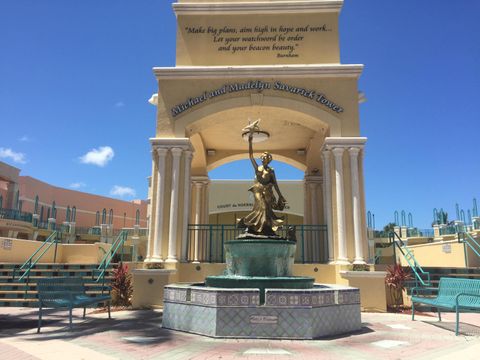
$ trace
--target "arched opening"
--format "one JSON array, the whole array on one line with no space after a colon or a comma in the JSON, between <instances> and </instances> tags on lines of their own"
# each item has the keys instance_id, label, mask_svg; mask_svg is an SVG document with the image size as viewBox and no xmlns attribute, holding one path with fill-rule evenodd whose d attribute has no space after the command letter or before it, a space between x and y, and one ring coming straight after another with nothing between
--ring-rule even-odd
<instances>
[{"instance_id":1,"label":"arched opening","mask_svg":"<svg viewBox=\"0 0 480 360\"><path fill-rule=\"evenodd\" d=\"M135 221L135 225L139 225L140 223L140 211L138 208L136 211Z\"/></svg>"},{"instance_id":2,"label":"arched opening","mask_svg":"<svg viewBox=\"0 0 480 360\"><path fill-rule=\"evenodd\" d=\"M66 222L70 222L71 214L70 206L67 206L66 212L65 219Z\"/></svg>"},{"instance_id":3,"label":"arched opening","mask_svg":"<svg viewBox=\"0 0 480 360\"><path fill-rule=\"evenodd\" d=\"M39 197L37 194L35 197L34 210L34 214L38 214L39 198Z\"/></svg>"},{"instance_id":4,"label":"arched opening","mask_svg":"<svg viewBox=\"0 0 480 360\"><path fill-rule=\"evenodd\" d=\"M245 159L232 161L219 166L209 172L209 207L208 214L209 224L222 224L235 225L237 220L247 215L251 210L253 206L253 196L249 189L253 184L255 175L250 160ZM286 224L303 224L303 207L304 189L303 184L304 172L297 167L274 158L270 164L274 171L281 192L287 201L287 205L285 209L280 212ZM258 158L256 163L260 164Z\"/></svg>"},{"instance_id":5,"label":"arched opening","mask_svg":"<svg viewBox=\"0 0 480 360\"><path fill-rule=\"evenodd\" d=\"M100 223L105 224L107 224L107 218L106 220L107 212L105 208L102 211L102 222Z\"/></svg>"}]
</instances>

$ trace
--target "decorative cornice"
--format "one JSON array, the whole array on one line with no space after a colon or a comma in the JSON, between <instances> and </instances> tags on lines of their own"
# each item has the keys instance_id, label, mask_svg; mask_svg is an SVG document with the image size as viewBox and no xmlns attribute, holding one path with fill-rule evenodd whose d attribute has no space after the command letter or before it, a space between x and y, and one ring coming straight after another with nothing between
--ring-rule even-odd
<instances>
[{"instance_id":1,"label":"decorative cornice","mask_svg":"<svg viewBox=\"0 0 480 360\"><path fill-rule=\"evenodd\" d=\"M336 148L344 148L344 149L352 147L357 147L361 149L363 148L367 140L367 137L327 137L321 150L330 150Z\"/></svg>"},{"instance_id":2,"label":"decorative cornice","mask_svg":"<svg viewBox=\"0 0 480 360\"><path fill-rule=\"evenodd\" d=\"M363 65L359 64L314 64L310 65L268 65L246 66L191 66L169 67L158 67L152 68L157 80L204 79L237 79L270 77L281 78L318 78L351 77L358 78L361 74L363 70Z\"/></svg>"},{"instance_id":3,"label":"decorative cornice","mask_svg":"<svg viewBox=\"0 0 480 360\"><path fill-rule=\"evenodd\" d=\"M152 146L152 148L156 149L161 148L180 148L184 150L192 151L193 152L194 150L189 139L187 138L149 138L150 142Z\"/></svg>"},{"instance_id":4,"label":"decorative cornice","mask_svg":"<svg viewBox=\"0 0 480 360\"><path fill-rule=\"evenodd\" d=\"M259 14L300 13L335 12L340 12L343 4L343 0L306 0L302 1L281 1L247 2L242 3L234 2L219 2L197 3L191 3L185 2L172 4L174 10L177 15L206 15L229 14L250 14L255 13Z\"/></svg>"}]
</instances>

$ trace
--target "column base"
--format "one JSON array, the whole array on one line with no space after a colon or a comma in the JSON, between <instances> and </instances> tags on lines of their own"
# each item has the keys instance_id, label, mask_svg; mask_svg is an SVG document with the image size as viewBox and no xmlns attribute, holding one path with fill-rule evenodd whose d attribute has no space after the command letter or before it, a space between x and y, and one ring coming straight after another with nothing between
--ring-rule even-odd
<instances>
[{"instance_id":1,"label":"column base","mask_svg":"<svg viewBox=\"0 0 480 360\"><path fill-rule=\"evenodd\" d=\"M191 263L194 264L200 264L200 261L196 260L195 260Z\"/></svg>"},{"instance_id":2,"label":"column base","mask_svg":"<svg viewBox=\"0 0 480 360\"><path fill-rule=\"evenodd\" d=\"M154 263L163 263L164 261L158 256L153 256L149 258L147 258L143 261L145 262Z\"/></svg>"},{"instance_id":3,"label":"column base","mask_svg":"<svg viewBox=\"0 0 480 360\"><path fill-rule=\"evenodd\" d=\"M165 263L178 263L178 260L175 258L167 258L165 261Z\"/></svg>"},{"instance_id":4,"label":"column base","mask_svg":"<svg viewBox=\"0 0 480 360\"><path fill-rule=\"evenodd\" d=\"M355 259L353 263L355 265L365 265L366 263L367 262L362 259Z\"/></svg>"},{"instance_id":5,"label":"column base","mask_svg":"<svg viewBox=\"0 0 480 360\"><path fill-rule=\"evenodd\" d=\"M351 264L348 259L344 258L338 258L335 262L336 265L351 265Z\"/></svg>"}]
</instances>

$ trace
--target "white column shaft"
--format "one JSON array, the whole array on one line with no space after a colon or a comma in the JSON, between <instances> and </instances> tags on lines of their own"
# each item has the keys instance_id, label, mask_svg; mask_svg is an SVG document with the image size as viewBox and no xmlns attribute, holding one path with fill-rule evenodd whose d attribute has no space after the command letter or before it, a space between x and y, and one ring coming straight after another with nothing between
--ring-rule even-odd
<instances>
[{"instance_id":1,"label":"white column shaft","mask_svg":"<svg viewBox=\"0 0 480 360\"><path fill-rule=\"evenodd\" d=\"M311 225L315 225L318 224L317 199L317 184L314 182L310 182L309 185L310 189L311 207ZM312 259L314 262L318 262L318 257L319 247L317 243L317 238L312 232L310 249L312 252Z\"/></svg>"},{"instance_id":2,"label":"white column shaft","mask_svg":"<svg viewBox=\"0 0 480 360\"><path fill-rule=\"evenodd\" d=\"M337 219L338 251L338 255L336 262L340 264L345 264L349 263L347 256L346 230L345 217L344 189L343 168L343 158L344 148L334 148L332 151L334 155L335 161L335 170L336 192L336 207Z\"/></svg>"},{"instance_id":3,"label":"white column shaft","mask_svg":"<svg viewBox=\"0 0 480 360\"><path fill-rule=\"evenodd\" d=\"M323 158L323 174L324 210L327 228L328 244L328 260L330 263L334 261L334 253L333 234L332 211L332 200L330 162L330 150L325 150L322 152Z\"/></svg>"},{"instance_id":4,"label":"white column shaft","mask_svg":"<svg viewBox=\"0 0 480 360\"><path fill-rule=\"evenodd\" d=\"M184 161L185 161L184 176L184 186L183 217L181 247L181 261L186 263L188 256L187 238L188 236L188 227L190 210L190 206L191 184L190 175L192 156L192 152L188 150L184 152L185 156Z\"/></svg>"},{"instance_id":5,"label":"white column shaft","mask_svg":"<svg viewBox=\"0 0 480 360\"><path fill-rule=\"evenodd\" d=\"M154 233L153 235L152 229L154 229L154 220L152 215L151 217L151 215L153 211L151 208L153 204L153 202L152 198L150 198L148 207L150 215L148 218L148 237L146 254L145 259L146 262L151 261L151 251L153 247L154 237ZM153 179L153 178L156 179L156 174L154 177L155 167L155 153L152 149L152 176L150 181ZM151 183L151 181L149 185L152 189L153 187Z\"/></svg>"},{"instance_id":6,"label":"white column shaft","mask_svg":"<svg viewBox=\"0 0 480 360\"><path fill-rule=\"evenodd\" d=\"M364 264L363 245L363 237L361 213L360 193L359 182L358 160L359 148L349 148L351 176L352 194L353 216L354 233L355 255L354 264Z\"/></svg>"},{"instance_id":7,"label":"white column shaft","mask_svg":"<svg viewBox=\"0 0 480 360\"><path fill-rule=\"evenodd\" d=\"M179 180L180 164L180 160L183 150L180 148L171 148L172 158L172 182L171 191L170 212L169 231L168 254L166 262L173 263L177 262L177 249L176 251L177 239L178 210L179 206Z\"/></svg>"},{"instance_id":8,"label":"white column shaft","mask_svg":"<svg viewBox=\"0 0 480 360\"><path fill-rule=\"evenodd\" d=\"M198 227L201 221L201 199L202 187L202 183L198 182L195 182L195 225L197 225L197 229L195 230L194 237L194 263L198 263L199 261L199 244L200 230Z\"/></svg>"},{"instance_id":9,"label":"white column shaft","mask_svg":"<svg viewBox=\"0 0 480 360\"><path fill-rule=\"evenodd\" d=\"M163 220L164 216L163 212L164 206L165 177L165 170L166 156L168 149L160 148L156 150L158 155L157 170L157 177L156 200L155 213L153 217L155 224L154 230L153 245L153 252L151 260L157 262L162 260L163 227Z\"/></svg>"}]
</instances>

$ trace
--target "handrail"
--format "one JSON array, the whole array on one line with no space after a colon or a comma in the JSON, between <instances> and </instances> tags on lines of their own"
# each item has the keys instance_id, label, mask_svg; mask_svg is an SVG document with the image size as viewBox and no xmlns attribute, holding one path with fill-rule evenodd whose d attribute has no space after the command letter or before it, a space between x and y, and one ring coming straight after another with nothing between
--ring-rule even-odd
<instances>
[{"instance_id":1,"label":"handrail","mask_svg":"<svg viewBox=\"0 0 480 360\"><path fill-rule=\"evenodd\" d=\"M111 249L105 254L101 262L96 270L101 271L97 278L94 281L98 283L101 278L104 283L104 279L107 268L110 266L111 261L117 252L121 245L123 250L124 243L127 239L128 231L121 231L112 245ZM94 272L92 272L92 279L95 277Z\"/></svg>"},{"instance_id":2,"label":"handrail","mask_svg":"<svg viewBox=\"0 0 480 360\"><path fill-rule=\"evenodd\" d=\"M416 280L417 280L424 286L430 286L430 273L423 270L423 269L418 263L415 258L413 254L408 248L396 232L389 232L389 239L391 243L398 247L404 258L412 270L415 275ZM425 282L421 275L424 275L428 278ZM397 238L397 240L394 239Z\"/></svg>"},{"instance_id":3,"label":"handrail","mask_svg":"<svg viewBox=\"0 0 480 360\"><path fill-rule=\"evenodd\" d=\"M463 231L459 231L457 234L459 243L463 243L467 245L479 258L480 256L480 244L467 232ZM462 239L461 235L463 235ZM475 244L476 248L474 246Z\"/></svg>"},{"instance_id":4,"label":"handrail","mask_svg":"<svg viewBox=\"0 0 480 360\"><path fill-rule=\"evenodd\" d=\"M50 248L54 243L55 245L54 263L56 260L57 246L58 242L57 235L57 231L53 231L50 235L42 244L22 265L18 270L19 271L25 270L18 280L19 281L23 280L27 276L29 277L30 271ZM42 249L44 248L40 255L34 260L33 259ZM14 269L12 280L15 280L16 269ZM28 268L26 267L28 263Z\"/></svg>"}]
</instances>

